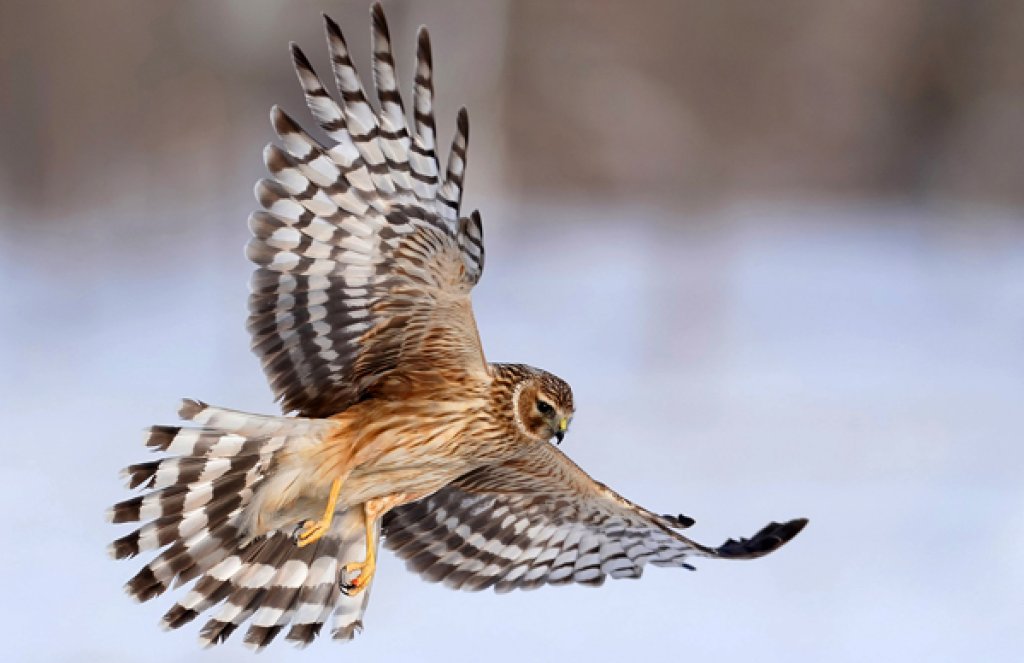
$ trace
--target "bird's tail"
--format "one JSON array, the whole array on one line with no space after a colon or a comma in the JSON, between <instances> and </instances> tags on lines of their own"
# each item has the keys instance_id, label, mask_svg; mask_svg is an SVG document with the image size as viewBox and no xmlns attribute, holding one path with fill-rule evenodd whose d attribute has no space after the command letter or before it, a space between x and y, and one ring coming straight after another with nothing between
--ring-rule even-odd
<instances>
[{"instance_id":1,"label":"bird's tail","mask_svg":"<svg viewBox=\"0 0 1024 663\"><path fill-rule=\"evenodd\" d=\"M310 545L298 548L290 532L280 528L255 537L250 534L253 508L265 479L272 474L282 451L317 443L332 425L326 420L263 416L212 407L186 399L180 411L181 418L195 422L196 427L153 426L147 433L146 445L168 456L124 469L129 488L140 488L148 492L112 506L108 516L113 523L144 522L138 529L110 544L111 555L120 560L148 550L163 550L124 585L127 592L141 602L195 580L189 592L164 615L162 625L176 629L223 602L220 610L201 629L200 640L209 646L223 641L246 620L251 621L244 643L262 649L290 623L287 639L303 645L313 641L333 611L333 637L351 640L361 629L370 588L351 598L340 591L340 566L364 557L365 536L361 508L337 513L327 534Z\"/></svg>"}]
</instances>

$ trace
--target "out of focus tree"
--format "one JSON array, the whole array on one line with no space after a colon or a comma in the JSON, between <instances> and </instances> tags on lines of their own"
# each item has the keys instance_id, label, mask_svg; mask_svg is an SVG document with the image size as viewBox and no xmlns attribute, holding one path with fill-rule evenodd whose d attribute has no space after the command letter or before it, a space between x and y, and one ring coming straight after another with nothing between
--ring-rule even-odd
<instances>
[{"instance_id":1,"label":"out of focus tree","mask_svg":"<svg viewBox=\"0 0 1024 663\"><path fill-rule=\"evenodd\" d=\"M473 120L471 191L521 196L636 197L659 200L718 200L772 195L953 197L1013 204L1024 203L1024 4L1011 0L804 1L534 0L481 3L435 0L386 3L408 83L414 28L428 23L434 34L442 119L465 102ZM302 103L287 64L285 43L296 39L325 70L318 13L327 10L343 24L356 54L365 50L368 2L144 2L97 0L88 3L14 0L0 4L0 188L3 206L43 218L83 206L106 205L132 195L155 201L185 197L199 201L246 189L259 169L259 148L271 134L257 118L274 101L298 112ZM24 215L6 214L5 225Z\"/></svg>"},{"instance_id":2,"label":"out of focus tree","mask_svg":"<svg viewBox=\"0 0 1024 663\"><path fill-rule=\"evenodd\" d=\"M526 189L616 195L748 196L776 192L833 195L946 195L1024 203L1024 36L1024 4L1010 0L808 2L803 0L694 2L597 0L586 2L513 2L511 6L508 71L511 160Z\"/></svg>"}]
</instances>

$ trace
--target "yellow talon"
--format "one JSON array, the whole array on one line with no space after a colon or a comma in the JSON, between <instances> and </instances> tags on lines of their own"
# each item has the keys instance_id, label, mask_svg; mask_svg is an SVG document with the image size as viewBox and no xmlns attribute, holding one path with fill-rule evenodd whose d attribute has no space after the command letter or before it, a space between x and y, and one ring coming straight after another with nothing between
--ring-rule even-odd
<instances>
[{"instance_id":1,"label":"yellow talon","mask_svg":"<svg viewBox=\"0 0 1024 663\"><path fill-rule=\"evenodd\" d=\"M303 523L300 530L296 533L296 546L303 547L315 542L325 535L331 526L336 505L342 482L340 478L333 481L330 494L325 512L323 516L320 520L308 520Z\"/></svg>"}]
</instances>

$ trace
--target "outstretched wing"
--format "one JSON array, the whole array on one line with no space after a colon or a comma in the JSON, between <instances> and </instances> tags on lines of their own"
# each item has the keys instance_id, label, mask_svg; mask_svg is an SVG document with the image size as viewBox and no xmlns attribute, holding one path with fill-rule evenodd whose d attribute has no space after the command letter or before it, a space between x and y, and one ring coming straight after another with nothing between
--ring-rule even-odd
<instances>
[{"instance_id":1,"label":"outstretched wing","mask_svg":"<svg viewBox=\"0 0 1024 663\"><path fill-rule=\"evenodd\" d=\"M436 153L431 53L428 33L421 28L418 39L413 130L409 129L397 81L388 28L379 4L371 9L374 43L373 69L381 111L370 106L338 25L325 16L334 77L342 100L339 104L326 90L303 53L292 44L293 62L309 108L331 141L326 145L312 137L277 106L270 115L283 146L268 145L263 156L275 179L261 181L255 190L264 210L251 215L248 257L259 266L252 277L248 329L272 387L284 409L312 417L331 416L371 393L415 381L418 375L444 370L451 376L486 370L468 294L483 270L482 226L478 213L459 217L468 137L466 110L460 111L446 174L441 181Z\"/></svg>"},{"instance_id":2,"label":"outstretched wing","mask_svg":"<svg viewBox=\"0 0 1024 663\"><path fill-rule=\"evenodd\" d=\"M807 521L802 519L768 525L748 539L730 540L716 548L700 545L676 531L693 523L686 517L659 516L629 501L594 480L551 444L541 444L529 453L507 463L471 472L428 498L395 509L384 519L385 545L425 578L457 589L480 590L493 586L498 592L539 587L544 584L602 584L606 576L639 578L645 564L694 568L685 561L692 556L740 559L759 557L777 549L801 531Z\"/></svg>"}]
</instances>

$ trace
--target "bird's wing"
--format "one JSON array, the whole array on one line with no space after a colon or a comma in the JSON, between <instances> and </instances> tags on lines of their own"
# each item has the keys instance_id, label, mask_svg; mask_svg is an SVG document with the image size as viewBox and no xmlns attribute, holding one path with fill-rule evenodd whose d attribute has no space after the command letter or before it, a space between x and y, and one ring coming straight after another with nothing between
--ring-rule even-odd
<instances>
[{"instance_id":1,"label":"bird's wing","mask_svg":"<svg viewBox=\"0 0 1024 663\"><path fill-rule=\"evenodd\" d=\"M370 106L338 25L325 16L332 65L341 103L328 93L303 53L292 44L293 61L309 107L330 141L322 145L276 106L271 119L282 145L268 145L263 156L274 178L257 184L257 196L264 209L251 215L248 257L258 265L251 282L249 329L258 355L283 409L314 417L330 416L372 393L413 383L420 377L441 372L453 377L487 370L468 295L482 273L484 258L480 215L459 216L468 137L467 113L461 109L446 172L441 180L436 151L430 42L425 28L419 31L412 130L407 124L397 81L388 28L379 4L372 9L374 75L381 111Z\"/></svg>"},{"instance_id":2,"label":"bird's wing","mask_svg":"<svg viewBox=\"0 0 1024 663\"><path fill-rule=\"evenodd\" d=\"M397 508L384 518L385 545L425 578L457 589L478 590L493 587L500 592L551 584L579 583L599 586L607 576L639 578L645 564L692 568L686 561L692 556L740 559L756 558L773 551L794 537L807 524L805 519L769 524L748 539L730 540L714 548L694 542L676 531L694 522L683 516L659 516L631 502L589 476L551 444L544 443L510 462L473 471L428 498Z\"/></svg>"}]
</instances>

